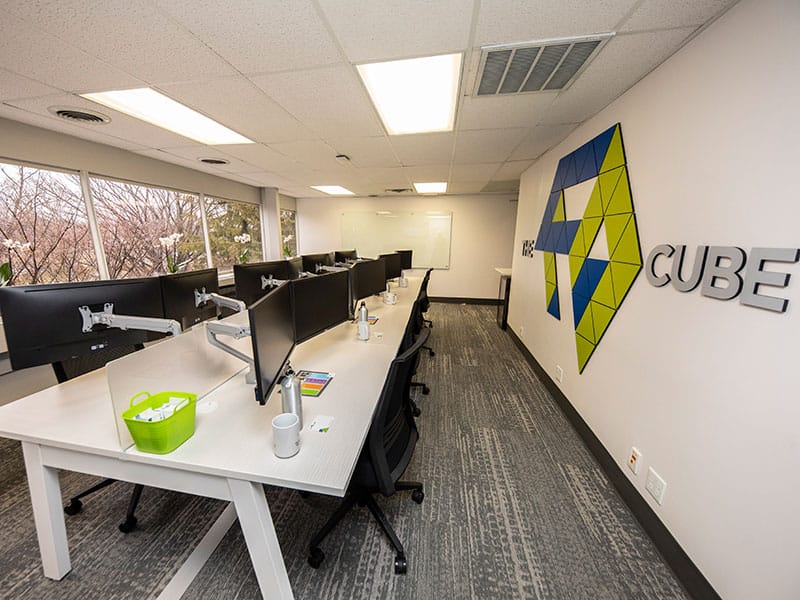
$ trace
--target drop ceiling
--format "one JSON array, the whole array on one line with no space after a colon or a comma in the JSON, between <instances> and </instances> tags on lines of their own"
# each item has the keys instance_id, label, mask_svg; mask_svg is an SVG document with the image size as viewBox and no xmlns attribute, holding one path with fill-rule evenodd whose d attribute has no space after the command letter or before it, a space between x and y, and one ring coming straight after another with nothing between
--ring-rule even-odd
<instances>
[{"instance_id":1,"label":"drop ceiling","mask_svg":"<svg viewBox=\"0 0 800 600\"><path fill-rule=\"evenodd\" d=\"M252 185L278 187L282 193L297 197L323 196L310 185L343 185L358 195L385 194L388 188L410 188L415 180L447 180L451 193L480 193L485 190L511 189L533 161L674 53L694 35L732 5L736 0L606 0L599 2L552 0L239 0L230 3L190 0L32 0L4 3L0 25L0 116L108 145ZM449 53L460 52L465 56L454 132L399 136L388 136L358 77L354 64ZM599 34L615 32L566 90L485 97L474 96L483 47ZM89 102L77 94L150 86L250 138L257 144L209 147ZM52 105L98 110L112 118L106 125L64 122L47 111ZM202 157L223 158L230 164L215 166L197 162ZM349 164L334 159L337 153L350 156Z\"/></svg>"}]
</instances>

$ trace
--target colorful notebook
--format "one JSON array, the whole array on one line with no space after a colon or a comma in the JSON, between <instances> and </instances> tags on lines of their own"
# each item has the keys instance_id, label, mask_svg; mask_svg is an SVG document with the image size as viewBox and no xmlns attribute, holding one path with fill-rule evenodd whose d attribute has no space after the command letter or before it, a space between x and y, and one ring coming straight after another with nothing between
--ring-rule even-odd
<instances>
[{"instance_id":1,"label":"colorful notebook","mask_svg":"<svg viewBox=\"0 0 800 600\"><path fill-rule=\"evenodd\" d=\"M315 397L320 395L333 377L334 373L308 371L304 370L296 374L300 380L301 396L310 396Z\"/></svg>"}]
</instances>

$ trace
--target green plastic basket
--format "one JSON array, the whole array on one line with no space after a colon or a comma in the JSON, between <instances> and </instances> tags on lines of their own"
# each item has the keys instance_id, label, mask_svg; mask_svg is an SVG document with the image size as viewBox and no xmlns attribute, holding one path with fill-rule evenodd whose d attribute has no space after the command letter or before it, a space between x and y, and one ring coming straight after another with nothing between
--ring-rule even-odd
<instances>
[{"instance_id":1,"label":"green plastic basket","mask_svg":"<svg viewBox=\"0 0 800 600\"><path fill-rule=\"evenodd\" d=\"M196 400L196 394L173 391L166 391L152 395L147 392L142 392L133 396L130 402L131 406L121 414L139 451L158 454L165 454L173 451L193 435L195 428ZM185 398L189 400L188 404L164 420L151 422L141 421L134 419L137 414L149 408L156 408L167 403L170 398ZM136 399L145 398L135 403Z\"/></svg>"}]
</instances>

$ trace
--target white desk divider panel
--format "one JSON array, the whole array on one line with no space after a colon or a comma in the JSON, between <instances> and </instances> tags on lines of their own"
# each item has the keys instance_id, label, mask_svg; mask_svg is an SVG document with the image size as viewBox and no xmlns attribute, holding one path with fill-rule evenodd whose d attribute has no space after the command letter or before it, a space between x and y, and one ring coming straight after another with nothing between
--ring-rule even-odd
<instances>
[{"instance_id":1,"label":"white desk divider panel","mask_svg":"<svg viewBox=\"0 0 800 600\"><path fill-rule=\"evenodd\" d=\"M144 349L108 363L106 367L107 381L121 449L126 449L133 445L133 440L121 415L129 408L131 398L141 392L155 393L166 391L179 391L197 394L199 405L202 398L248 366L242 361L208 343L206 335L206 323L201 323L173 338L168 338ZM252 343L249 337L238 340L228 337L220 337L220 340L252 358ZM221 321L236 324L248 323L247 312L232 315Z\"/></svg>"}]
</instances>

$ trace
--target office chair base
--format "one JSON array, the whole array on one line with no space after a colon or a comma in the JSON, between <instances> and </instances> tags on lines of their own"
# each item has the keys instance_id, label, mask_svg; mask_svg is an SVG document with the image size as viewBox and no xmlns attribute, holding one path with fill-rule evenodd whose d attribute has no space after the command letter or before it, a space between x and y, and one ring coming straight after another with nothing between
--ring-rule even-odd
<instances>
[{"instance_id":1,"label":"office chair base","mask_svg":"<svg viewBox=\"0 0 800 600\"><path fill-rule=\"evenodd\" d=\"M407 574L407 561L404 555L401 553L396 556L394 563L394 568L395 574Z\"/></svg>"},{"instance_id":2,"label":"office chair base","mask_svg":"<svg viewBox=\"0 0 800 600\"><path fill-rule=\"evenodd\" d=\"M79 500L73 497L68 505L64 506L64 511L66 515L72 516L78 514L82 509L83 503Z\"/></svg>"},{"instance_id":3,"label":"office chair base","mask_svg":"<svg viewBox=\"0 0 800 600\"><path fill-rule=\"evenodd\" d=\"M135 529L137 525L137 520L135 517L131 517L122 522L118 527L121 532L126 534L129 533Z\"/></svg>"},{"instance_id":4,"label":"office chair base","mask_svg":"<svg viewBox=\"0 0 800 600\"><path fill-rule=\"evenodd\" d=\"M128 509L126 515L126 520L118 526L119 530L123 533L127 534L134 530L137 525L137 520L135 516L135 511L140 499L144 486L140 484L135 484L129 503Z\"/></svg>"},{"instance_id":5,"label":"office chair base","mask_svg":"<svg viewBox=\"0 0 800 600\"><path fill-rule=\"evenodd\" d=\"M311 567L315 569L319 568L324 560L325 556L324 552L318 547L314 547L310 549L308 559L308 563Z\"/></svg>"},{"instance_id":6,"label":"office chair base","mask_svg":"<svg viewBox=\"0 0 800 600\"><path fill-rule=\"evenodd\" d=\"M104 480L85 490L70 499L69 504L64 507L64 513L71 516L79 513L81 510L83 505L80 499L92 494L116 482L114 479L104 479Z\"/></svg>"},{"instance_id":7,"label":"office chair base","mask_svg":"<svg viewBox=\"0 0 800 600\"><path fill-rule=\"evenodd\" d=\"M411 382L410 385L411 388L421 388L422 390L422 394L425 395L429 395L430 393L430 389L425 383L419 382ZM416 413L415 416L419 416Z\"/></svg>"}]
</instances>

